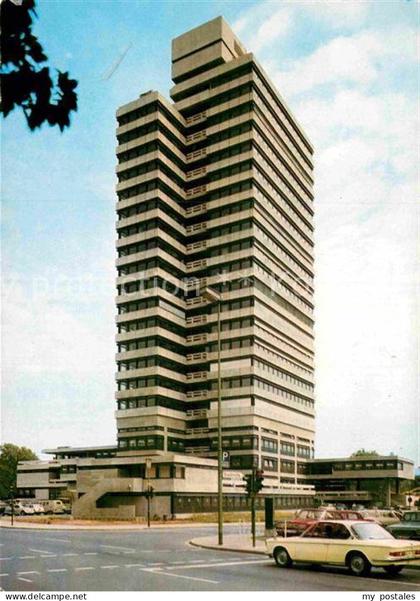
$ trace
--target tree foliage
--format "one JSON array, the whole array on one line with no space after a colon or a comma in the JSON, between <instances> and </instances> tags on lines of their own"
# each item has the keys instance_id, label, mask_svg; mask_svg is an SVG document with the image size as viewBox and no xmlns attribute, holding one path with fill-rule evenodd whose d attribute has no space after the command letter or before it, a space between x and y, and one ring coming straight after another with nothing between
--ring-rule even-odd
<instances>
[{"instance_id":1,"label":"tree foliage","mask_svg":"<svg viewBox=\"0 0 420 601\"><path fill-rule=\"evenodd\" d=\"M14 491L16 485L17 467L20 461L34 460L38 459L35 453L27 447L20 447L10 443L5 444L0 446L0 498L9 498L11 489Z\"/></svg>"},{"instance_id":2,"label":"tree foliage","mask_svg":"<svg viewBox=\"0 0 420 601\"><path fill-rule=\"evenodd\" d=\"M29 129L34 130L46 122L51 126L58 126L62 132L70 123L70 111L77 111L77 96L75 92L77 81L69 78L68 72L61 72L57 70L57 75L54 82L48 66L42 66L48 59L41 44L32 32L33 19L37 17L35 9L35 0L23 0L20 4L7 0L3 0L0 5L1 28L2 28L0 40L2 59L1 74L0 72L2 98L0 106L0 110L6 118L16 107L21 107L25 115Z\"/></svg>"},{"instance_id":3,"label":"tree foliage","mask_svg":"<svg viewBox=\"0 0 420 601\"><path fill-rule=\"evenodd\" d=\"M375 450L366 450L362 448L352 453L351 457L368 457L376 456L376 457L380 456L378 452Z\"/></svg>"}]
</instances>

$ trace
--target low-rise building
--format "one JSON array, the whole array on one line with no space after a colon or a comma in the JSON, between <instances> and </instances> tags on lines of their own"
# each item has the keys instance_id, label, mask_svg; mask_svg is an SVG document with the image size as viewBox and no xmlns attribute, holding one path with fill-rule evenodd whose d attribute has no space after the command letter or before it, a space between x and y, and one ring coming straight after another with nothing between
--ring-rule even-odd
<instances>
[{"instance_id":1,"label":"low-rise building","mask_svg":"<svg viewBox=\"0 0 420 601\"><path fill-rule=\"evenodd\" d=\"M152 455L120 455L115 447L79 448L60 447L47 451L55 456L52 460L20 462L18 469L17 495L22 498L49 499L62 498L72 500L72 517L89 519L98 518L131 519L145 516L147 509L147 491L151 485L153 489L152 514L160 517L217 511L217 460L184 454L156 452ZM273 487L267 482L256 506L263 506L263 500L266 495L275 497L275 506L279 508L312 506L314 501L314 489L313 485L284 483ZM243 473L226 469L224 476L223 490L225 511L240 511L248 509L248 501L244 488Z\"/></svg>"},{"instance_id":2,"label":"low-rise building","mask_svg":"<svg viewBox=\"0 0 420 601\"><path fill-rule=\"evenodd\" d=\"M369 506L374 505L388 507L395 505L405 504L402 485L414 480L414 465L412 461L393 455L380 456L375 454L370 456L353 456L344 458L316 459L310 461L307 466L307 481L315 486L318 501L335 503L339 502L349 505L354 503Z\"/></svg>"}]
</instances>

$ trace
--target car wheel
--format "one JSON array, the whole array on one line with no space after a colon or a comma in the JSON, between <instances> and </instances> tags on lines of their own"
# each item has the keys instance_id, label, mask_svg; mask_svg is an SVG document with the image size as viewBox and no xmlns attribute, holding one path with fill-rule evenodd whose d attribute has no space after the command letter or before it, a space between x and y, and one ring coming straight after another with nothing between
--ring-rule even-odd
<instances>
[{"instance_id":1,"label":"car wheel","mask_svg":"<svg viewBox=\"0 0 420 601\"><path fill-rule=\"evenodd\" d=\"M288 567L292 565L292 561L286 549L282 548L283 547L279 547L274 550L273 556L277 566L280 567Z\"/></svg>"},{"instance_id":2,"label":"car wheel","mask_svg":"<svg viewBox=\"0 0 420 601\"><path fill-rule=\"evenodd\" d=\"M389 565L391 566L388 566L384 567L385 572L390 575L394 576L399 574L402 571L403 567L404 566Z\"/></svg>"},{"instance_id":3,"label":"car wheel","mask_svg":"<svg viewBox=\"0 0 420 601\"><path fill-rule=\"evenodd\" d=\"M367 559L363 554L359 553L354 553L349 556L347 563L349 569L352 574L358 576L364 576L368 575L371 569L371 565Z\"/></svg>"}]
</instances>

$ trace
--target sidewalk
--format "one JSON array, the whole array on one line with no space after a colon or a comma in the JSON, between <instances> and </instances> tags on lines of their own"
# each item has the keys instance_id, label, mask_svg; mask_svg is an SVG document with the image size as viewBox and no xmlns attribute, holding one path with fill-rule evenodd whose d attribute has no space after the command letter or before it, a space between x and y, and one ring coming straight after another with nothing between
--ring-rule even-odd
<instances>
[{"instance_id":1,"label":"sidewalk","mask_svg":"<svg viewBox=\"0 0 420 601\"><path fill-rule=\"evenodd\" d=\"M11 527L10 518L4 519L3 517L0 521L0 528L19 529L54 530L63 530L74 531L78 530L97 531L130 531L150 530L145 523L104 523L100 524L96 523L80 523L76 521L66 520L48 523L24 522L16 519ZM169 522L151 523L151 529L168 529L200 527L201 528L214 528L218 524L210 523L189 522L183 523Z\"/></svg>"},{"instance_id":2,"label":"sidewalk","mask_svg":"<svg viewBox=\"0 0 420 601\"><path fill-rule=\"evenodd\" d=\"M251 535L225 535L223 538L223 546L218 546L218 536L212 536L200 537L190 540L191 545L203 548L224 551L236 551L246 553L261 554L265 554L265 541L257 537L255 549L252 545L252 539Z\"/></svg>"}]
</instances>

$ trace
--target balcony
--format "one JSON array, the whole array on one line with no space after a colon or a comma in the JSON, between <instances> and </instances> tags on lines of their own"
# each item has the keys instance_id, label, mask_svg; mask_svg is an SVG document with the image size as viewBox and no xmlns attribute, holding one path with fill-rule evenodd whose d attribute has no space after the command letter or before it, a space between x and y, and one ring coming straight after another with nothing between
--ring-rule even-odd
<instances>
[{"instance_id":1,"label":"balcony","mask_svg":"<svg viewBox=\"0 0 420 601\"><path fill-rule=\"evenodd\" d=\"M186 340L187 344L191 345L198 344L202 344L206 343L208 338L206 333L199 333L201 334L187 335Z\"/></svg>"},{"instance_id":2,"label":"balcony","mask_svg":"<svg viewBox=\"0 0 420 601\"><path fill-rule=\"evenodd\" d=\"M207 138L207 134L206 130L202 130L186 136L186 142L187 144L191 144L199 141L204 140Z\"/></svg>"},{"instance_id":3,"label":"balcony","mask_svg":"<svg viewBox=\"0 0 420 601\"><path fill-rule=\"evenodd\" d=\"M206 175L207 171L207 166L203 166L187 172L186 175L186 180L190 181L191 180L196 179L205 175Z\"/></svg>"},{"instance_id":4,"label":"balcony","mask_svg":"<svg viewBox=\"0 0 420 601\"><path fill-rule=\"evenodd\" d=\"M207 353L205 352L200 352L198 353L186 354L186 359L187 363L191 364L194 363L199 363L207 360Z\"/></svg>"},{"instance_id":5,"label":"balcony","mask_svg":"<svg viewBox=\"0 0 420 601\"><path fill-rule=\"evenodd\" d=\"M207 111L203 111L199 113L197 113L189 117L185 120L187 126L189 126L202 122L207 119Z\"/></svg>"},{"instance_id":6,"label":"balcony","mask_svg":"<svg viewBox=\"0 0 420 601\"><path fill-rule=\"evenodd\" d=\"M206 286L207 286L207 278L196 278L192 277L187 280L186 285L186 290L192 290L196 288L199 290L200 289Z\"/></svg>"},{"instance_id":7,"label":"balcony","mask_svg":"<svg viewBox=\"0 0 420 601\"><path fill-rule=\"evenodd\" d=\"M207 156L207 152L206 148L203 148L187 154L186 155L186 162L189 163L199 160L206 157Z\"/></svg>"},{"instance_id":8,"label":"balcony","mask_svg":"<svg viewBox=\"0 0 420 601\"><path fill-rule=\"evenodd\" d=\"M194 198L203 194L207 192L207 185L203 184L190 189L189 188L186 192L186 198L189 199Z\"/></svg>"},{"instance_id":9,"label":"balcony","mask_svg":"<svg viewBox=\"0 0 420 601\"><path fill-rule=\"evenodd\" d=\"M186 448L185 452L186 454L197 455L202 455L207 453L210 451L210 447L206 446L201 446L203 447L190 447Z\"/></svg>"},{"instance_id":10,"label":"balcony","mask_svg":"<svg viewBox=\"0 0 420 601\"><path fill-rule=\"evenodd\" d=\"M207 323L207 315L198 315L196 316L187 317L186 320L186 325L189 326L195 326L205 324Z\"/></svg>"},{"instance_id":11,"label":"balcony","mask_svg":"<svg viewBox=\"0 0 420 601\"><path fill-rule=\"evenodd\" d=\"M200 222L200 223L189 225L186 228L186 233L188 234L199 233L203 231L206 231L207 227L207 223L205 222Z\"/></svg>"},{"instance_id":12,"label":"balcony","mask_svg":"<svg viewBox=\"0 0 420 601\"><path fill-rule=\"evenodd\" d=\"M201 259L196 261L188 262L186 264L186 271L190 271L203 268L207 266L207 260L205 259Z\"/></svg>"},{"instance_id":13,"label":"balcony","mask_svg":"<svg viewBox=\"0 0 420 601\"><path fill-rule=\"evenodd\" d=\"M186 306L189 307L203 305L203 306L207 304L207 303L201 296L195 297L186 299Z\"/></svg>"},{"instance_id":14,"label":"balcony","mask_svg":"<svg viewBox=\"0 0 420 601\"><path fill-rule=\"evenodd\" d=\"M208 376L208 372L206 371L199 371L195 372L189 372L186 374L186 378L187 382L196 381L206 381Z\"/></svg>"},{"instance_id":15,"label":"balcony","mask_svg":"<svg viewBox=\"0 0 420 601\"><path fill-rule=\"evenodd\" d=\"M185 431L187 435L191 435L206 434L209 432L209 428L190 428Z\"/></svg>"},{"instance_id":16,"label":"balcony","mask_svg":"<svg viewBox=\"0 0 420 601\"><path fill-rule=\"evenodd\" d=\"M186 217L190 217L190 216L202 214L206 212L207 212L207 207L206 203L202 203L193 206L186 209L185 212Z\"/></svg>"},{"instance_id":17,"label":"balcony","mask_svg":"<svg viewBox=\"0 0 420 601\"><path fill-rule=\"evenodd\" d=\"M197 252L206 248L207 246L207 241L197 241L199 242L190 243L186 245L186 250L187 254ZM186 226L189 227L191 226ZM202 228L205 229L207 228Z\"/></svg>"},{"instance_id":18,"label":"balcony","mask_svg":"<svg viewBox=\"0 0 420 601\"><path fill-rule=\"evenodd\" d=\"M206 390L195 390L191 391L187 391L186 396L187 399L198 400L203 399L207 399L208 395L208 391Z\"/></svg>"},{"instance_id":19,"label":"balcony","mask_svg":"<svg viewBox=\"0 0 420 601\"><path fill-rule=\"evenodd\" d=\"M186 411L186 416L189 417L194 418L201 417L206 418L207 416L207 409L191 409Z\"/></svg>"}]
</instances>

